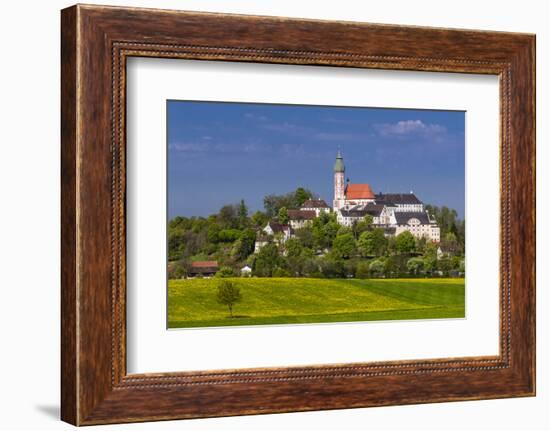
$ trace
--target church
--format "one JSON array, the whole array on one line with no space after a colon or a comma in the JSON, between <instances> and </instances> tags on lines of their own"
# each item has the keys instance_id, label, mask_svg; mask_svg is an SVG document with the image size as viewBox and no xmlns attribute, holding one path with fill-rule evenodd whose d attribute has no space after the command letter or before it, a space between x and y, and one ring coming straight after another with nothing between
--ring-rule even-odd
<instances>
[{"instance_id":1,"label":"church","mask_svg":"<svg viewBox=\"0 0 550 431\"><path fill-rule=\"evenodd\" d=\"M340 224L347 226L351 226L368 215L373 218L373 225L384 229L387 236L399 235L401 232L408 231L418 238L424 237L434 242L440 242L440 229L436 222L427 212L423 203L412 192L406 193L375 194L369 184L355 184L345 180L345 167L342 155L338 152L333 170L334 180L334 189L333 210L337 215L337 219Z\"/></svg>"},{"instance_id":2,"label":"church","mask_svg":"<svg viewBox=\"0 0 550 431\"><path fill-rule=\"evenodd\" d=\"M296 229L300 229L311 223L322 212L334 212L338 223L344 226L352 227L356 223L368 216L372 217L374 227L384 229L385 236L390 237L398 235L403 232L408 231L416 238L423 238L436 243L440 243L440 229L437 223L426 210L424 204L412 193L381 193L375 194L369 184L355 184L345 180L345 167L342 155L338 151L333 171L334 179L334 196L331 209L323 199L316 199L308 200L298 209L288 209L289 223L284 225L275 220L271 221L258 233L255 244L256 253L275 236L277 242L282 243L293 237Z\"/></svg>"}]
</instances>

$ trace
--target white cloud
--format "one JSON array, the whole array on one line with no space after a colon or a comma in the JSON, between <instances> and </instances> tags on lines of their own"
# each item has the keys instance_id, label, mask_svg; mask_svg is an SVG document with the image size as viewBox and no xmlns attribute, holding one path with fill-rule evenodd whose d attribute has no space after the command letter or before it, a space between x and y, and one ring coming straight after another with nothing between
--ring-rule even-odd
<instances>
[{"instance_id":1,"label":"white cloud","mask_svg":"<svg viewBox=\"0 0 550 431\"><path fill-rule=\"evenodd\" d=\"M428 136L435 136L444 134L448 131L444 126L437 124L427 124L419 120L403 120L395 123L390 123L378 124L374 126L375 130L382 136L394 137L411 135L414 134Z\"/></svg>"},{"instance_id":2,"label":"white cloud","mask_svg":"<svg viewBox=\"0 0 550 431\"><path fill-rule=\"evenodd\" d=\"M175 143L169 143L169 150L173 150L181 152L195 153L204 152L208 151L210 149L210 145L206 142L179 142Z\"/></svg>"},{"instance_id":3,"label":"white cloud","mask_svg":"<svg viewBox=\"0 0 550 431\"><path fill-rule=\"evenodd\" d=\"M188 155L196 155L208 153L222 153L226 154L243 153L250 153L271 152L273 147L258 140L249 140L246 142L214 142L209 139L206 140L202 141L174 142L168 145L169 150L184 153Z\"/></svg>"}]
</instances>

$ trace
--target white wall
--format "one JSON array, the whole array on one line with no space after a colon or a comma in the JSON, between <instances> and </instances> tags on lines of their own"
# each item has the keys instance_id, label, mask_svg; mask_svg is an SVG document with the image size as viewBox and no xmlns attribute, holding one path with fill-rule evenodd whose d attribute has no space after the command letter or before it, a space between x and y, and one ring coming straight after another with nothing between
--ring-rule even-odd
<instances>
[{"instance_id":1,"label":"white wall","mask_svg":"<svg viewBox=\"0 0 550 431\"><path fill-rule=\"evenodd\" d=\"M1 116L0 139L0 178L2 202L0 214L0 314L2 333L0 394L3 405L0 426L5 429L70 429L58 420L59 378L59 21L59 10L71 2L51 0L3 2L0 30L2 34L2 61L0 85ZM200 430L315 429L319 430L350 429L465 430L486 427L500 430L541 429L550 422L549 319L546 311L550 305L549 295L542 288L550 282L550 274L542 263L550 260L550 229L541 222L550 219L549 193L542 188L550 182L550 173L539 168L550 163L550 149L541 143L548 141L550 126L542 119L550 117L549 84L550 30L545 2L532 0L483 2L466 0L458 2L424 1L363 2L350 0L316 2L291 0L240 1L236 0L156 1L103 1L99 3L152 7L389 23L528 32L537 33L537 44L538 180L538 338L538 397L533 398L304 413L129 425L98 428L164 430Z\"/></svg>"}]
</instances>

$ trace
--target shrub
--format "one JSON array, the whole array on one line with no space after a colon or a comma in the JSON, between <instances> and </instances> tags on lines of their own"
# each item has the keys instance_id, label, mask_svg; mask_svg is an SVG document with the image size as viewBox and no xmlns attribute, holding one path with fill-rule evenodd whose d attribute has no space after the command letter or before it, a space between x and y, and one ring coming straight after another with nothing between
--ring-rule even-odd
<instances>
[{"instance_id":1,"label":"shrub","mask_svg":"<svg viewBox=\"0 0 550 431\"><path fill-rule=\"evenodd\" d=\"M219 231L218 236L218 240L222 242L233 242L237 240L241 235L241 231L237 229L224 229Z\"/></svg>"},{"instance_id":2,"label":"shrub","mask_svg":"<svg viewBox=\"0 0 550 431\"><path fill-rule=\"evenodd\" d=\"M290 277L291 275L289 271L283 268L277 267L273 272L272 276L275 277Z\"/></svg>"},{"instance_id":3,"label":"shrub","mask_svg":"<svg viewBox=\"0 0 550 431\"><path fill-rule=\"evenodd\" d=\"M231 267L230 267L225 266L221 267L215 275L216 277L221 278L231 277L235 276L235 272L234 271Z\"/></svg>"},{"instance_id":4,"label":"shrub","mask_svg":"<svg viewBox=\"0 0 550 431\"><path fill-rule=\"evenodd\" d=\"M357 266L355 274L356 278L364 279L369 278L370 274L369 266L369 262L365 261L362 261L357 264Z\"/></svg>"},{"instance_id":5,"label":"shrub","mask_svg":"<svg viewBox=\"0 0 550 431\"><path fill-rule=\"evenodd\" d=\"M331 257L327 257L320 260L321 272L324 277L329 278L341 278L345 276L343 261L335 259Z\"/></svg>"},{"instance_id":6,"label":"shrub","mask_svg":"<svg viewBox=\"0 0 550 431\"><path fill-rule=\"evenodd\" d=\"M385 268L385 262L381 259L375 259L370 262L369 266L369 270L371 274L376 276L380 276L384 274Z\"/></svg>"},{"instance_id":7,"label":"shrub","mask_svg":"<svg viewBox=\"0 0 550 431\"><path fill-rule=\"evenodd\" d=\"M424 270L424 259L423 259L419 257L413 257L407 261L407 269L411 274L416 275L421 274Z\"/></svg>"}]
</instances>

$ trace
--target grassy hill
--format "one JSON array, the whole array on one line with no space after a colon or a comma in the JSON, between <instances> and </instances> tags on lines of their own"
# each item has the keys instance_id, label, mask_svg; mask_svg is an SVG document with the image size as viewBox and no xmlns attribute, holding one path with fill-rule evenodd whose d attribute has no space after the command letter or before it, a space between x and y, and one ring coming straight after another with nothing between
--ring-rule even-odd
<instances>
[{"instance_id":1,"label":"grassy hill","mask_svg":"<svg viewBox=\"0 0 550 431\"><path fill-rule=\"evenodd\" d=\"M241 290L242 300L235 305L233 318L229 317L227 307L217 303L216 296L219 279L168 280L168 328L175 328L275 324L391 320L465 317L464 297L464 279L371 279L367 280L349 279L277 278L233 278L232 280Z\"/></svg>"}]
</instances>

